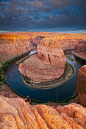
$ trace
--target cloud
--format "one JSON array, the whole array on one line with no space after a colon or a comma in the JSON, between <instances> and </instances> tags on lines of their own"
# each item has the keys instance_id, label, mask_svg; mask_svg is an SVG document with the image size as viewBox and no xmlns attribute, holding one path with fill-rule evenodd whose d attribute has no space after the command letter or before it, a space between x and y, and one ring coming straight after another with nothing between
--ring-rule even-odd
<instances>
[{"instance_id":1,"label":"cloud","mask_svg":"<svg viewBox=\"0 0 86 129\"><path fill-rule=\"evenodd\" d=\"M86 29L86 1L84 0L75 0L77 1L69 0L32 0L4 0L0 2L0 29L4 31L5 30L26 30L27 28L28 32L30 30L40 29L40 30L45 28L46 30L49 29L54 30L54 28L64 29L75 29L79 28L83 30L83 28Z\"/></svg>"}]
</instances>

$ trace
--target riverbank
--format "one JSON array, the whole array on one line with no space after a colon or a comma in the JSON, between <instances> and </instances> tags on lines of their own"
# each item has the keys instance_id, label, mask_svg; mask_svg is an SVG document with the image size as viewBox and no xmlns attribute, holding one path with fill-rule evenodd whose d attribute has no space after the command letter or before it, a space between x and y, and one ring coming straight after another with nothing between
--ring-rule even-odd
<instances>
[{"instance_id":1,"label":"riverbank","mask_svg":"<svg viewBox=\"0 0 86 129\"><path fill-rule=\"evenodd\" d=\"M46 102L40 101L39 101L32 99L31 100L33 104L41 103L50 104L56 104L54 103L59 104L57 103L64 105L68 103L75 102L76 95L72 96L69 98L63 101L53 101L55 100ZM19 95L16 91L12 90L12 88L7 84L3 86L8 89L7 90L7 92L11 91L12 93L16 94L20 97L24 98L24 96ZM2 85L1 87L3 87ZM7 88L7 87L8 87L9 88Z\"/></svg>"},{"instance_id":2,"label":"riverbank","mask_svg":"<svg viewBox=\"0 0 86 129\"><path fill-rule=\"evenodd\" d=\"M14 61L14 62L20 60L18 61L23 60L20 58L24 58L22 57L26 58L28 54L32 51L36 50L36 48L31 49L33 50L27 52L27 53L20 55L18 55L12 58L7 58L10 60L3 61L3 63L0 62L0 94L2 94L6 95L6 91L8 95L9 94L14 94L15 98L17 96L25 98L26 97L19 94L14 90L10 87L6 81L6 76L4 72L4 70L8 64Z\"/></svg>"},{"instance_id":3,"label":"riverbank","mask_svg":"<svg viewBox=\"0 0 86 129\"><path fill-rule=\"evenodd\" d=\"M83 54L83 52L79 53L78 53L74 51L70 52L77 57L86 61L86 55Z\"/></svg>"},{"instance_id":4,"label":"riverbank","mask_svg":"<svg viewBox=\"0 0 86 129\"><path fill-rule=\"evenodd\" d=\"M25 76L26 77L22 76L24 80L24 83L34 88L43 89L49 89L53 88L58 87L63 84L67 81L68 81L68 79L72 77L74 74L74 68L72 67L73 66L68 63L66 63L66 67L63 75L58 79L56 79L51 81L38 83L32 82L34 81L29 78Z\"/></svg>"},{"instance_id":5,"label":"riverbank","mask_svg":"<svg viewBox=\"0 0 86 129\"><path fill-rule=\"evenodd\" d=\"M74 60L71 56L67 55L65 56L70 59L70 60L74 62Z\"/></svg>"}]
</instances>

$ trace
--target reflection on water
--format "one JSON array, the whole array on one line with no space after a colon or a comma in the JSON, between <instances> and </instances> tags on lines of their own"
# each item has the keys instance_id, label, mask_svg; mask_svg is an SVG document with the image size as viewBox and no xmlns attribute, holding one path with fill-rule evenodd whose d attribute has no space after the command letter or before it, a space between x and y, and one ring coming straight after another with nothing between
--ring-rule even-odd
<instances>
[{"instance_id":1,"label":"reflection on water","mask_svg":"<svg viewBox=\"0 0 86 129\"><path fill-rule=\"evenodd\" d=\"M25 84L24 83L22 77L18 71L18 65L14 64L16 63L11 63L6 67L7 83L16 91L20 94L25 96L29 95L30 97L30 98L41 101L48 101L52 100L61 101L66 99L74 94L76 89L77 83L76 84L77 80L77 75L78 69L80 69L82 65L84 65L86 62L81 60L78 57L77 60L75 56L71 54L66 54L69 55L74 59L74 62L73 62L66 57L68 63L69 63L74 67L75 71L75 73L73 77L71 78L66 82L62 85L58 87L50 89L45 89L47 90L33 88ZM29 53L32 54L34 53Z\"/></svg>"}]
</instances>

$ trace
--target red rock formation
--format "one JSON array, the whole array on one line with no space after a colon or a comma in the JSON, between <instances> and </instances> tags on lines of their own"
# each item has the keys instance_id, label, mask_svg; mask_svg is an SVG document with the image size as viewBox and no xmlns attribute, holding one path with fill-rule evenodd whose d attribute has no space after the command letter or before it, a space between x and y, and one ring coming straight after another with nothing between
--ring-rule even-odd
<instances>
[{"instance_id":1,"label":"red rock formation","mask_svg":"<svg viewBox=\"0 0 86 129\"><path fill-rule=\"evenodd\" d=\"M71 103L71 104L63 106L59 106L56 108L56 112L57 110L59 114L60 113L67 122L71 125L73 129L82 128L79 126L81 126L85 129L86 129L86 108L81 106L81 105L75 103Z\"/></svg>"},{"instance_id":2,"label":"red rock formation","mask_svg":"<svg viewBox=\"0 0 86 129\"><path fill-rule=\"evenodd\" d=\"M78 70L78 74L77 85L78 99L77 98L78 103L79 103L84 106L86 106L86 65L85 65L81 67L82 68Z\"/></svg>"},{"instance_id":3,"label":"red rock formation","mask_svg":"<svg viewBox=\"0 0 86 129\"><path fill-rule=\"evenodd\" d=\"M63 106L59 106L55 109L49 106L43 105L35 105L33 106L28 103L30 102L25 102L23 99L19 98L8 98L0 96L0 128L3 129L8 129L6 128L15 129L49 129L86 129L86 108L83 107L77 104L72 104L74 103L67 105Z\"/></svg>"},{"instance_id":4,"label":"red rock formation","mask_svg":"<svg viewBox=\"0 0 86 129\"><path fill-rule=\"evenodd\" d=\"M37 53L36 53L38 57L42 60L44 64L48 64L53 66L57 66L59 68L63 68L64 69L65 68L66 60L65 56L61 47L59 43L56 39L45 39L47 38L41 40L39 45L37 47Z\"/></svg>"},{"instance_id":5,"label":"red rock formation","mask_svg":"<svg viewBox=\"0 0 86 129\"><path fill-rule=\"evenodd\" d=\"M30 43L29 37L28 39L24 39L24 36L23 38L15 36L16 35L11 36L13 35L0 35L0 61L3 61L1 62L6 61L16 56L26 53L28 51L29 51L35 47Z\"/></svg>"},{"instance_id":6,"label":"red rock formation","mask_svg":"<svg viewBox=\"0 0 86 129\"><path fill-rule=\"evenodd\" d=\"M64 73L64 69L55 67L56 66L47 65L43 64L43 63L36 55L32 55L32 56L27 59L27 60L20 64L18 69L21 74L21 75L26 76L31 79L34 80L32 81L36 83L41 82L50 81L58 78Z\"/></svg>"},{"instance_id":7,"label":"red rock formation","mask_svg":"<svg viewBox=\"0 0 86 129\"><path fill-rule=\"evenodd\" d=\"M74 49L77 44L82 40L86 40L86 34L76 34L60 33L44 32L7 32L9 33L0 34L0 60L2 60L6 61L20 54L22 54L28 51L29 49L30 51L30 47L33 48L33 46L29 43L31 42L33 44L37 44L35 45L39 44L42 38L55 39L57 39L60 44L63 50L64 49Z\"/></svg>"},{"instance_id":8,"label":"red rock formation","mask_svg":"<svg viewBox=\"0 0 86 129\"><path fill-rule=\"evenodd\" d=\"M37 83L40 82L44 82L53 80L57 79L62 76L62 75L64 72L65 67L66 63L66 59L59 43L55 39L51 40L47 39L43 39L37 47L37 54L30 57L25 61L21 64L19 66L19 71L23 76L27 76L29 78L33 80L33 82Z\"/></svg>"}]
</instances>

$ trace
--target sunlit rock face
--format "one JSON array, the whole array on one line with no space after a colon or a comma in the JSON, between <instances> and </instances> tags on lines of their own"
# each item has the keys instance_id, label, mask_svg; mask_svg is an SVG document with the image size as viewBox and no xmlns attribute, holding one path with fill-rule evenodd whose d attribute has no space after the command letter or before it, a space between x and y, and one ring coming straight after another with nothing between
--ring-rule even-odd
<instances>
[{"instance_id":1,"label":"sunlit rock face","mask_svg":"<svg viewBox=\"0 0 86 129\"><path fill-rule=\"evenodd\" d=\"M37 53L36 53L38 57L42 60L44 64L48 64L53 66L57 66L59 68L63 68L64 69L65 68L66 60L64 53L59 43L56 39L48 39L44 38L46 39L41 40L39 45L37 47Z\"/></svg>"},{"instance_id":2,"label":"sunlit rock face","mask_svg":"<svg viewBox=\"0 0 86 129\"><path fill-rule=\"evenodd\" d=\"M78 99L77 101L79 101L77 102L84 106L86 106L86 65L85 65L81 67L82 68L78 70L78 74L77 85Z\"/></svg>"},{"instance_id":3,"label":"sunlit rock face","mask_svg":"<svg viewBox=\"0 0 86 129\"><path fill-rule=\"evenodd\" d=\"M13 58L14 57L15 57L19 55L23 54L29 51L35 47L31 44L31 43L29 39L29 36L27 37L23 35L20 36L20 35L19 35L4 34L0 35L0 61L4 61L3 62Z\"/></svg>"},{"instance_id":4,"label":"sunlit rock face","mask_svg":"<svg viewBox=\"0 0 86 129\"><path fill-rule=\"evenodd\" d=\"M33 55L27 59L22 63L18 66L20 67L18 68L20 73L24 76L26 76L31 79L36 83L36 82L38 83L42 82L51 81L55 79L57 79L62 76L62 75L64 72L66 63L66 59L62 49L61 48L61 47L57 41L56 39L51 40L47 39L43 39L37 47L37 53L34 55Z\"/></svg>"},{"instance_id":5,"label":"sunlit rock face","mask_svg":"<svg viewBox=\"0 0 86 129\"><path fill-rule=\"evenodd\" d=\"M49 106L43 105L33 105L33 106L28 103L30 102L25 102L23 99L19 98L8 98L0 96L0 129L35 129L86 129L86 108L83 107L77 104L72 103L72 104L67 105L63 106L59 106L55 108Z\"/></svg>"}]
</instances>

